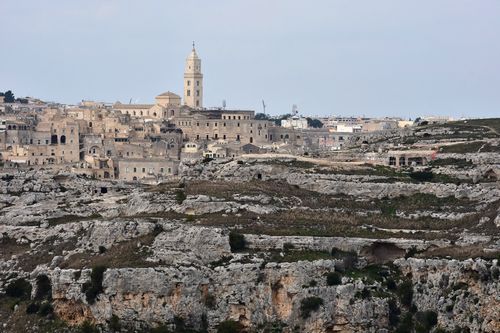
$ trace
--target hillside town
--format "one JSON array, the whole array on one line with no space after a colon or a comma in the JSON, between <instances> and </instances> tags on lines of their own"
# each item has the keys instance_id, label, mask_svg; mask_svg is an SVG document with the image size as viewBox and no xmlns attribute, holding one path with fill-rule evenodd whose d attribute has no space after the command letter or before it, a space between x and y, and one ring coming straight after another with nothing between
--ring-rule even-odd
<instances>
[{"instance_id":1,"label":"hillside town","mask_svg":"<svg viewBox=\"0 0 500 333\"><path fill-rule=\"evenodd\" d=\"M320 155L369 144L383 138L406 132L417 124L444 123L450 119L442 117L421 118L416 121L403 120L399 118L333 117L312 118L300 116L295 106L290 114L274 117L251 110L227 109L223 107L203 107L203 78L201 61L193 45L185 65L183 97L169 91L157 95L152 104L132 104L83 101L76 106L45 102L31 97L14 99L11 91L0 97L0 162L6 168L44 168L63 169L97 178L157 182L177 176L180 160L211 158L209 159L232 158L245 154L282 153L304 155ZM384 160L389 163L387 155Z\"/></svg>"},{"instance_id":2,"label":"hillside town","mask_svg":"<svg viewBox=\"0 0 500 333\"><path fill-rule=\"evenodd\" d=\"M461 333L500 332L500 118L451 119L447 117L421 117L414 119L337 116L303 116L295 106L277 116L252 110L204 106L204 86L201 62L194 45L185 62L182 97L169 90L156 96L151 104L111 103L82 100L77 106L45 101L31 97L16 98L12 90L0 93L0 333L341 333L362 332Z\"/></svg>"}]
</instances>

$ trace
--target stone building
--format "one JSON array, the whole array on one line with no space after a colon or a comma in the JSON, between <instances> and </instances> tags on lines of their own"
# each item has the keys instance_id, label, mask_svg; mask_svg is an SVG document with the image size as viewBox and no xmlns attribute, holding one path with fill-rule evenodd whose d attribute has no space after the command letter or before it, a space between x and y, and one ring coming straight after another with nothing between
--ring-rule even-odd
<instances>
[{"instance_id":1,"label":"stone building","mask_svg":"<svg viewBox=\"0 0 500 333\"><path fill-rule=\"evenodd\" d=\"M118 178L123 180L130 181L147 180L156 181L169 178L177 174L179 162L177 161L160 158L150 158L146 159L119 159L116 161L118 166Z\"/></svg>"}]
</instances>

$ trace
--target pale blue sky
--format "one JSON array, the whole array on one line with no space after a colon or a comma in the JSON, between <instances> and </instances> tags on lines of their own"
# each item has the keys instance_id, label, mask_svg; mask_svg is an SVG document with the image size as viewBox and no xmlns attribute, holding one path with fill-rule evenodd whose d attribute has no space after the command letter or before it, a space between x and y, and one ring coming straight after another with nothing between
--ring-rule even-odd
<instances>
[{"instance_id":1,"label":"pale blue sky","mask_svg":"<svg viewBox=\"0 0 500 333\"><path fill-rule=\"evenodd\" d=\"M500 0L327 0L323 1L267 0L240 1L230 0L193 1L61 0L0 0L0 91L11 89L19 96L29 95L67 103L78 103L82 98L110 102L132 100L144 103L153 101L155 95L168 90L181 94L184 62L195 39L204 74L204 106L219 106L225 98L229 107L261 110L261 99L265 100L270 114L288 113L296 103L302 113L324 115L330 114L375 116L396 115L413 118L420 115L485 116L500 116Z\"/></svg>"}]
</instances>

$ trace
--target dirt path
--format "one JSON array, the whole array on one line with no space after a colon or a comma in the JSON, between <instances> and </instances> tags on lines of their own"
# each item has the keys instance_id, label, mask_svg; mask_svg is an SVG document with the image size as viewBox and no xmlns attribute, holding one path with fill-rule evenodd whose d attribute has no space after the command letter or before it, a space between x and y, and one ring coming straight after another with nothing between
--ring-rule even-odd
<instances>
[{"instance_id":1,"label":"dirt path","mask_svg":"<svg viewBox=\"0 0 500 333\"><path fill-rule=\"evenodd\" d=\"M316 158L300 156L289 154L266 153L264 154L246 154L239 157L245 159L262 159L285 158L289 158L294 159L298 161L308 162L313 163L318 165L333 166L358 166L363 164L366 162L348 162L334 161L320 158Z\"/></svg>"}]
</instances>

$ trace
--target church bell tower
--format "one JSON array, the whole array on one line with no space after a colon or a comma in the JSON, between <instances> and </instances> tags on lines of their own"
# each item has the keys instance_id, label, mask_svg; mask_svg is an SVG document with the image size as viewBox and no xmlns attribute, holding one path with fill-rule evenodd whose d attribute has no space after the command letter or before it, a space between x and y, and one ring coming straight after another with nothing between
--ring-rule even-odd
<instances>
[{"instance_id":1,"label":"church bell tower","mask_svg":"<svg viewBox=\"0 0 500 333\"><path fill-rule=\"evenodd\" d=\"M201 60L198 56L195 49L195 45L193 41L192 51L186 59L186 63L184 75L184 105L194 108L203 108L203 75L201 71Z\"/></svg>"}]
</instances>

